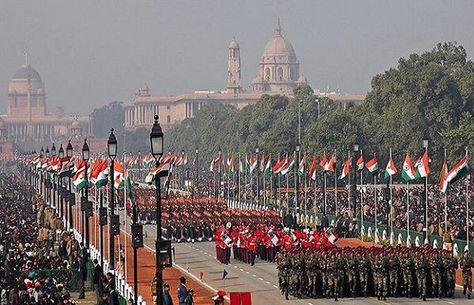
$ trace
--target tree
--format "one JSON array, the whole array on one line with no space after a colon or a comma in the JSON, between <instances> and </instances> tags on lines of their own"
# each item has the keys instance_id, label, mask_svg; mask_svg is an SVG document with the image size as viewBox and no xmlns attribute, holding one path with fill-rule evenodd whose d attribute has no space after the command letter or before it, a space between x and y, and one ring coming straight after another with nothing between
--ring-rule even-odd
<instances>
[{"instance_id":1,"label":"tree","mask_svg":"<svg viewBox=\"0 0 474 305\"><path fill-rule=\"evenodd\" d=\"M114 128L117 136L122 136L124 128L124 112L123 103L118 101L114 101L102 107L94 109L91 115L93 122L93 134L97 137L108 137L110 133L110 129Z\"/></svg>"}]
</instances>

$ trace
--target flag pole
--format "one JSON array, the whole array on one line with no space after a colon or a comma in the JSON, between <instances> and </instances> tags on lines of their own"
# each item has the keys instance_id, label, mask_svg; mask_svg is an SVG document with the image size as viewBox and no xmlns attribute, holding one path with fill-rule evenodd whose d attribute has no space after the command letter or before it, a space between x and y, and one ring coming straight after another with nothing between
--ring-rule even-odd
<instances>
[{"instance_id":1,"label":"flag pole","mask_svg":"<svg viewBox=\"0 0 474 305\"><path fill-rule=\"evenodd\" d=\"M425 228L426 232L424 244L429 244L429 240L428 235L429 234L428 229L428 187L428 174L426 174L425 181ZM426 155L428 152L428 144L426 144L425 151Z\"/></svg>"},{"instance_id":2,"label":"flag pole","mask_svg":"<svg viewBox=\"0 0 474 305\"><path fill-rule=\"evenodd\" d=\"M323 173L324 177L324 213L326 216L327 208L327 195L326 191L327 185L327 179L326 179L327 177L326 172Z\"/></svg>"},{"instance_id":3,"label":"flag pole","mask_svg":"<svg viewBox=\"0 0 474 305\"><path fill-rule=\"evenodd\" d=\"M347 189L347 185L349 186L347 202L348 206L347 207L349 210L351 206L351 194L352 196L351 187L351 172L349 168L348 182L346 186ZM348 152L348 160L350 160L350 163L348 164L352 164L352 161L349 149ZM356 181L356 177L354 177L354 181L355 179ZM355 218L355 215L353 215L353 218ZM355 181L354 182L355 185Z\"/></svg>"},{"instance_id":4,"label":"flag pole","mask_svg":"<svg viewBox=\"0 0 474 305\"><path fill-rule=\"evenodd\" d=\"M469 206L469 202L470 198L469 193L470 173L467 177L466 182L466 244L468 250L469 248ZM466 146L465 150L466 158L466 163L468 160L468 147Z\"/></svg>"},{"instance_id":5,"label":"flag pole","mask_svg":"<svg viewBox=\"0 0 474 305\"><path fill-rule=\"evenodd\" d=\"M377 229L378 225L377 220L377 174L378 173L374 174L374 242L375 240L375 236L377 236ZM376 157L376 155L374 152L374 157Z\"/></svg>"},{"instance_id":6,"label":"flag pole","mask_svg":"<svg viewBox=\"0 0 474 305\"><path fill-rule=\"evenodd\" d=\"M448 230L447 213L447 189L444 193L444 199L445 203L444 212L444 223L445 221L444 230L446 234ZM444 155L446 161L447 154L446 147L444 150Z\"/></svg>"},{"instance_id":7,"label":"flag pole","mask_svg":"<svg viewBox=\"0 0 474 305\"><path fill-rule=\"evenodd\" d=\"M125 262L124 270L125 280L127 284L128 282L128 264L127 245L127 222L128 224L127 217L127 186L126 179L128 178L128 174L127 157L126 152L124 152L124 207L125 217L124 215L125 223L124 246Z\"/></svg>"},{"instance_id":8,"label":"flag pole","mask_svg":"<svg viewBox=\"0 0 474 305\"><path fill-rule=\"evenodd\" d=\"M314 197L313 201L314 217L314 228L316 228L316 222L317 206L317 182L315 178L314 180ZM316 179L316 174L315 177Z\"/></svg>"},{"instance_id":9,"label":"flag pole","mask_svg":"<svg viewBox=\"0 0 474 305\"><path fill-rule=\"evenodd\" d=\"M361 218L361 225L360 229L362 232L362 227L364 227L364 213L363 209L364 205L363 200L363 195L362 191L363 183L363 170L361 170L360 173L360 200ZM361 149L361 153L362 155L362 151Z\"/></svg>"},{"instance_id":10,"label":"flag pole","mask_svg":"<svg viewBox=\"0 0 474 305\"><path fill-rule=\"evenodd\" d=\"M393 246L392 233L393 235L393 200L392 185L393 181L392 179L392 175L390 175L389 180L390 201L390 214L389 212L390 220L390 245ZM392 158L392 150L391 148L389 149L390 155L390 161L388 162L391 162Z\"/></svg>"},{"instance_id":11,"label":"flag pole","mask_svg":"<svg viewBox=\"0 0 474 305\"><path fill-rule=\"evenodd\" d=\"M407 180L406 184L406 188L407 204L407 246L409 246L408 243L408 239L410 235L410 206L409 189L409 183Z\"/></svg>"},{"instance_id":12,"label":"flag pole","mask_svg":"<svg viewBox=\"0 0 474 305\"><path fill-rule=\"evenodd\" d=\"M337 189L337 185L338 187L337 180L337 174L336 167L337 169L336 162L336 148L334 151L334 187L335 209L335 215L337 220L338 214L338 206Z\"/></svg>"},{"instance_id":13,"label":"flag pole","mask_svg":"<svg viewBox=\"0 0 474 305\"><path fill-rule=\"evenodd\" d=\"M239 206L240 208L241 198L241 192L240 194L241 188L241 179L240 181L241 175L241 166L242 166L240 153L239 151L238 158L238 172L237 176L238 180L238 200Z\"/></svg>"}]
</instances>

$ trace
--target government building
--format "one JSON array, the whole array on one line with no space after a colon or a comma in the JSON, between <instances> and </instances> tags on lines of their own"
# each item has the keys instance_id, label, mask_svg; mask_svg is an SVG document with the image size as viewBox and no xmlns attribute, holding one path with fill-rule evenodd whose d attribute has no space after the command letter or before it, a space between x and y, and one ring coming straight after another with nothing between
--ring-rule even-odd
<instances>
[{"instance_id":1,"label":"government building","mask_svg":"<svg viewBox=\"0 0 474 305\"><path fill-rule=\"evenodd\" d=\"M63 142L69 139L77 139L87 137L92 129L92 122L89 116L69 116L65 114L61 107L52 113L48 112L45 85L41 78L39 73L29 64L26 56L25 64L19 68L13 76L7 87L6 113L0 114L0 143L4 143L13 142L17 148L25 149L36 149L44 143L59 142Z\"/></svg>"},{"instance_id":2,"label":"government building","mask_svg":"<svg viewBox=\"0 0 474 305\"><path fill-rule=\"evenodd\" d=\"M257 102L263 94L277 94L291 96L298 85L307 83L306 79L300 72L300 65L292 45L283 35L279 20L274 34L266 44L258 66L256 76L250 85L249 91L243 89L241 81L241 65L240 46L234 39L229 43L228 52L227 84L225 90L203 90L190 93L171 96L152 96L147 85L137 90L134 97L125 106L125 130L132 131L139 128L150 128L153 123L154 114L158 114L160 123L165 130L187 118L194 117L195 113L205 104L216 103L231 105L239 109ZM362 95L343 95L335 93L323 94L335 101L346 103L359 103L366 97Z\"/></svg>"}]
</instances>

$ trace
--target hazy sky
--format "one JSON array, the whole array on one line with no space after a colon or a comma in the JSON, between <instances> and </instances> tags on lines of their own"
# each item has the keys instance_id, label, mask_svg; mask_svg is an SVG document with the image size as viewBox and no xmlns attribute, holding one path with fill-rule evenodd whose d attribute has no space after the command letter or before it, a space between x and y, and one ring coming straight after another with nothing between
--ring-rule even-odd
<instances>
[{"instance_id":1,"label":"hazy sky","mask_svg":"<svg viewBox=\"0 0 474 305\"><path fill-rule=\"evenodd\" d=\"M438 42L456 41L465 47L470 58L474 58L474 0L408 0L404 1L360 0L277 0L266 1L252 0L175 0L171 1L145 0L0 0L0 112L5 112L7 82L23 63L25 47L29 50L30 63L40 74L46 85L49 109L53 111L55 106L61 106L69 113L88 114L95 108L114 100L127 101L139 86L147 82L153 94L174 94L188 92L198 89L222 89L226 84L227 45L234 36L241 46L243 84L246 88L255 76L258 62L266 42L273 34L277 17L281 18L284 36L291 41L301 64L301 70L313 88L328 88L355 93L364 93L369 89L372 76L396 65L398 58L412 53L432 49Z\"/></svg>"}]
</instances>

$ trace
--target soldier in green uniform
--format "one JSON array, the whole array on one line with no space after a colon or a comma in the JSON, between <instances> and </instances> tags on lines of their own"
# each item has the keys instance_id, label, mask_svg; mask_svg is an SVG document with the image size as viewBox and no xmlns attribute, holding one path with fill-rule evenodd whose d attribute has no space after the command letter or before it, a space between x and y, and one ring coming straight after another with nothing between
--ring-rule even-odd
<instances>
[{"instance_id":1,"label":"soldier in green uniform","mask_svg":"<svg viewBox=\"0 0 474 305\"><path fill-rule=\"evenodd\" d=\"M415 259L415 267L417 278L418 290L420 299L423 299L423 301L426 301L427 286L428 268L428 264L426 260L425 255L424 253L421 253L421 256Z\"/></svg>"},{"instance_id":2,"label":"soldier in green uniform","mask_svg":"<svg viewBox=\"0 0 474 305\"><path fill-rule=\"evenodd\" d=\"M463 285L463 294L466 295L467 293L467 298L471 300L472 286L472 267L474 266L472 257L470 255L468 250L466 249L461 259L459 264L461 269L462 269Z\"/></svg>"},{"instance_id":3,"label":"soldier in green uniform","mask_svg":"<svg viewBox=\"0 0 474 305\"><path fill-rule=\"evenodd\" d=\"M403 276L403 295L407 296L409 299L412 295L413 283L413 276L414 264L413 257L408 252L404 252L403 257L402 255L401 265Z\"/></svg>"},{"instance_id":4,"label":"soldier in green uniform","mask_svg":"<svg viewBox=\"0 0 474 305\"><path fill-rule=\"evenodd\" d=\"M358 273L359 263L360 263L357 256L354 252L351 252L351 253L347 255L347 259L346 263L347 267L347 271L348 281L350 293L351 296L354 297L356 293Z\"/></svg>"},{"instance_id":5,"label":"soldier in green uniform","mask_svg":"<svg viewBox=\"0 0 474 305\"><path fill-rule=\"evenodd\" d=\"M326 296L326 298L329 298L329 295L327 294L328 290L328 286L329 282L328 277L328 264L327 253L325 252L323 252L320 258L320 265L322 284L322 292L323 296Z\"/></svg>"},{"instance_id":6,"label":"soldier in green uniform","mask_svg":"<svg viewBox=\"0 0 474 305\"><path fill-rule=\"evenodd\" d=\"M431 277L432 287L432 293L434 297L441 297L442 295L441 290L442 286L441 282L441 278L443 267L442 260L441 256L437 255L436 256L436 251L433 251L432 255L429 260L429 264Z\"/></svg>"},{"instance_id":7,"label":"soldier in green uniform","mask_svg":"<svg viewBox=\"0 0 474 305\"><path fill-rule=\"evenodd\" d=\"M278 268L280 287L281 293L286 297L284 298L288 300L289 290L289 279L290 273L289 271L291 267L290 259L286 253L284 253L280 252L281 256L277 258L280 263L279 264L277 268Z\"/></svg>"},{"instance_id":8,"label":"soldier in green uniform","mask_svg":"<svg viewBox=\"0 0 474 305\"><path fill-rule=\"evenodd\" d=\"M327 262L327 267L326 269L328 281L326 293L326 298L329 298L334 295L335 301L338 301L339 284L338 279L339 279L338 268L338 259L337 259L333 257L332 259L328 259Z\"/></svg>"},{"instance_id":9,"label":"soldier in green uniform","mask_svg":"<svg viewBox=\"0 0 474 305\"><path fill-rule=\"evenodd\" d=\"M397 297L398 295L399 271L400 273L400 262L398 257L398 253L395 253L394 251L390 253L389 258L389 266L390 288L390 292L393 297Z\"/></svg>"},{"instance_id":10,"label":"soldier in green uniform","mask_svg":"<svg viewBox=\"0 0 474 305\"><path fill-rule=\"evenodd\" d=\"M362 253L360 259L359 274L359 278L361 290L361 293L366 297L368 296L368 292L369 274L372 273L372 265L371 261L370 254L366 253Z\"/></svg>"},{"instance_id":11,"label":"soldier in green uniform","mask_svg":"<svg viewBox=\"0 0 474 305\"><path fill-rule=\"evenodd\" d=\"M377 293L378 300L386 300L386 297L388 290L389 263L386 257L384 252L379 252L374 261L375 276L377 285L376 295Z\"/></svg>"},{"instance_id":12,"label":"soldier in green uniform","mask_svg":"<svg viewBox=\"0 0 474 305\"><path fill-rule=\"evenodd\" d=\"M317 290L317 276L318 264L317 257L316 253L312 253L308 258L307 267L308 289L308 295L312 297L316 297L317 293L316 288Z\"/></svg>"},{"instance_id":13,"label":"soldier in green uniform","mask_svg":"<svg viewBox=\"0 0 474 305\"><path fill-rule=\"evenodd\" d=\"M455 292L455 274L458 267L458 262L456 258L454 256L450 255L446 255L445 259L446 277L446 293L448 297L454 298Z\"/></svg>"},{"instance_id":14,"label":"soldier in green uniform","mask_svg":"<svg viewBox=\"0 0 474 305\"><path fill-rule=\"evenodd\" d=\"M336 262L337 262L336 274L337 280L336 278L336 283L337 297L342 297L343 295L344 282L345 276L345 272L348 266L346 264L346 260L343 256L342 252L338 251L340 252L337 252L337 258Z\"/></svg>"}]
</instances>

